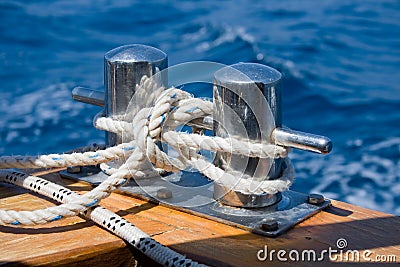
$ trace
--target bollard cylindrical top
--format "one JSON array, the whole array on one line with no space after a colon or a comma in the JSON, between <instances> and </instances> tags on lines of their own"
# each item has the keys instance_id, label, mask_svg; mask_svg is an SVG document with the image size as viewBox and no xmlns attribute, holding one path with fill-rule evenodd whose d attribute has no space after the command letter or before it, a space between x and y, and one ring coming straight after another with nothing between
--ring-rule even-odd
<instances>
[{"instance_id":1,"label":"bollard cylindrical top","mask_svg":"<svg viewBox=\"0 0 400 267\"><path fill-rule=\"evenodd\" d=\"M254 63L238 63L233 65L226 67L216 72L215 76L219 81L227 83L247 83L254 82L263 84L268 85L272 85L278 82L281 78L281 73L275 69L262 64ZM238 72L234 70L240 71Z\"/></svg>"},{"instance_id":2,"label":"bollard cylindrical top","mask_svg":"<svg viewBox=\"0 0 400 267\"><path fill-rule=\"evenodd\" d=\"M238 63L233 65L223 68L215 73L214 76L215 83L220 86L233 90L237 89L240 90L245 90L249 85L256 84L266 99L269 105L274 118L276 127L282 127L281 94L280 80L282 76L280 72L273 68L257 63Z\"/></svg>"},{"instance_id":3,"label":"bollard cylindrical top","mask_svg":"<svg viewBox=\"0 0 400 267\"><path fill-rule=\"evenodd\" d=\"M118 47L110 51L105 54L105 60L109 62L133 63L138 62L146 62L151 63L156 65L159 64L163 64L164 61L167 60L167 55L162 51L156 48L149 46L138 44L133 44L131 45L127 45Z\"/></svg>"},{"instance_id":4,"label":"bollard cylindrical top","mask_svg":"<svg viewBox=\"0 0 400 267\"><path fill-rule=\"evenodd\" d=\"M136 90L136 85L139 84L143 76L151 77L157 72L166 69L168 65L167 55L162 51L156 48L139 44L132 44L118 47L106 53L104 57L104 72L105 94L105 106L106 116L124 115L131 100ZM121 136L111 133L106 133L107 145L113 146L122 142ZM166 73L164 71L161 75L162 83L166 85L167 81Z\"/></svg>"}]
</instances>

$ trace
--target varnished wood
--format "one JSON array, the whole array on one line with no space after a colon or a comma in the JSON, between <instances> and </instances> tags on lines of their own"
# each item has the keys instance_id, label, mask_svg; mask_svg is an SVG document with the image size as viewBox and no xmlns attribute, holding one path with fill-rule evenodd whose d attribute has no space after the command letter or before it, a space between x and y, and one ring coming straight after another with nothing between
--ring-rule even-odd
<instances>
[{"instance_id":1,"label":"varnished wood","mask_svg":"<svg viewBox=\"0 0 400 267\"><path fill-rule=\"evenodd\" d=\"M100 204L121 215L163 244L198 261L215 266L264 266L270 264L269 260L262 262L257 259L257 252L267 245L269 250L313 250L320 251L329 247L336 248L337 238L345 238L348 243L347 249L370 250L372 255L395 255L400 263L400 217L355 206L337 201L332 201L333 206L298 225L287 233L277 238L267 238L236 228L127 196L113 194ZM30 265L81 265L106 266L130 266L135 264L134 256L123 241L95 224L80 217L72 217L60 221L33 227L0 227L0 264ZM19 188L3 184L0 188L0 209L29 210L51 206L55 203L38 195ZM77 191L91 190L89 184L61 179L58 175L50 174L47 178ZM301 266L309 266L321 264L305 261L296 263ZM274 265L291 266L291 262L278 262L275 256ZM323 266L337 264L324 261Z\"/></svg>"}]
</instances>

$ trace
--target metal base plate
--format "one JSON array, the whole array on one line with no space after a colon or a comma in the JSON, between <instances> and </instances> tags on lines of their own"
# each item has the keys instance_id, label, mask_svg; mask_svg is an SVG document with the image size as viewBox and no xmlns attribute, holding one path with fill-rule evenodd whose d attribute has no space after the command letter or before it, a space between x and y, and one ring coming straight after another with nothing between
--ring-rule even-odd
<instances>
[{"instance_id":1,"label":"metal base plate","mask_svg":"<svg viewBox=\"0 0 400 267\"><path fill-rule=\"evenodd\" d=\"M173 174L163 178L154 178L132 181L117 190L122 193L132 195L138 197L199 216L244 229L264 236L273 237L280 235L298 223L312 216L330 205L330 200L325 200L319 204L308 204L308 195L289 190L282 193L282 197L280 201L272 206L261 208L239 208L224 205L213 199L213 182L198 173L183 172L179 175ZM81 173L69 173L66 171L61 172L61 177L85 181L97 186L102 181L108 176L94 167L83 167ZM157 195L158 190L163 190L172 193L169 198L165 199ZM270 229L263 226L267 222L275 222L274 227ZM96 169L98 173L93 174ZM87 171L92 175L87 175Z\"/></svg>"},{"instance_id":2,"label":"metal base plate","mask_svg":"<svg viewBox=\"0 0 400 267\"><path fill-rule=\"evenodd\" d=\"M66 170L62 171L60 171L60 176L63 178L71 179L77 181L84 181L89 183L95 186L99 185L101 182L108 178L108 175L104 174L98 167L94 166L82 166L80 172L75 173L71 173Z\"/></svg>"}]
</instances>

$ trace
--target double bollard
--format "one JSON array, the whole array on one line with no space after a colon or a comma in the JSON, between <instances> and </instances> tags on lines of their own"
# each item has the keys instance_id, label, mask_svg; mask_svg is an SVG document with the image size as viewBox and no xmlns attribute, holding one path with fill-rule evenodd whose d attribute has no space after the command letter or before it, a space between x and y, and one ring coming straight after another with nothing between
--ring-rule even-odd
<instances>
[{"instance_id":1,"label":"double bollard","mask_svg":"<svg viewBox=\"0 0 400 267\"><path fill-rule=\"evenodd\" d=\"M202 124L195 126L214 131L215 136L226 137L230 135L252 141L263 142L301 149L323 154L329 153L332 147L332 142L327 137L305 133L282 127L282 102L281 73L274 69L257 63L240 63L224 67L214 73L213 82L213 97L217 107L212 118L204 119ZM143 76L150 77L159 72L163 73L160 85L167 87L168 59L167 55L159 49L143 45L127 45L112 50L105 54L104 61L104 92L77 87L73 91L73 99L83 102L104 107L106 116L120 116L124 115L139 83ZM248 158L225 153L217 153L214 163L219 167L224 168L226 162L230 162L231 169L244 172L245 176L257 181L268 179L275 179L280 177L286 165L282 159ZM269 206L281 200L279 195L245 193L226 187L221 184L214 183L214 198L226 205L247 208L256 208ZM122 143L122 135L106 132L106 146L113 146ZM243 127L238 127L239 123ZM245 167L241 163L245 162Z\"/></svg>"}]
</instances>

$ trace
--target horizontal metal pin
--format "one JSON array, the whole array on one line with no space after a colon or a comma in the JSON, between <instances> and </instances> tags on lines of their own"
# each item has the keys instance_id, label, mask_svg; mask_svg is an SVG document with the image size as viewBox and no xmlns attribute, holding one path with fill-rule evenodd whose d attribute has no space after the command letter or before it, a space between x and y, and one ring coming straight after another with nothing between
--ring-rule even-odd
<instances>
[{"instance_id":1,"label":"horizontal metal pin","mask_svg":"<svg viewBox=\"0 0 400 267\"><path fill-rule=\"evenodd\" d=\"M105 103L104 97L105 98L104 92L100 91L98 91L82 87L75 87L72 92L72 98L77 101L94 105L102 107L104 107Z\"/></svg>"},{"instance_id":2,"label":"horizontal metal pin","mask_svg":"<svg viewBox=\"0 0 400 267\"><path fill-rule=\"evenodd\" d=\"M332 143L330 139L324 136L316 135L308 133L293 130L286 128L276 128L272 133L272 139L276 144L288 147L291 147L299 149L313 152L321 154L328 154L332 149Z\"/></svg>"}]
</instances>

